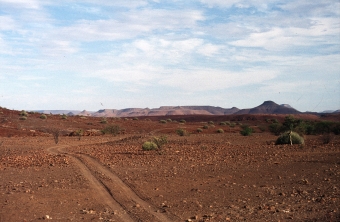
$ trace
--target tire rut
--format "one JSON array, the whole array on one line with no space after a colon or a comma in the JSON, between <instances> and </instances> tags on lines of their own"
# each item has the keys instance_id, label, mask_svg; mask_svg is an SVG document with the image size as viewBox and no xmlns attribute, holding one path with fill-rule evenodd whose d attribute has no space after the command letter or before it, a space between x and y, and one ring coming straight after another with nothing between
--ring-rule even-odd
<instances>
[{"instance_id":1,"label":"tire rut","mask_svg":"<svg viewBox=\"0 0 340 222\"><path fill-rule=\"evenodd\" d=\"M82 174L89 180L90 184L97 192L99 201L109 206L115 213L114 215L118 221L159 221L163 222L178 221L177 217L162 209L157 208L141 198L134 190L109 169L93 158L83 154L77 154L66 152L64 148L71 147L67 145L60 145L47 148L48 152L56 155L63 154L71 158L81 171Z\"/></svg>"}]
</instances>

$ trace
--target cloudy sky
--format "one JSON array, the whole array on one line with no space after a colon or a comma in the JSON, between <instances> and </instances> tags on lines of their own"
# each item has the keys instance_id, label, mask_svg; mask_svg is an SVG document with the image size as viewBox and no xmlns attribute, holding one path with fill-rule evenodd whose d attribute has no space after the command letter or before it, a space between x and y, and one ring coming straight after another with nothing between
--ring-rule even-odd
<instances>
[{"instance_id":1,"label":"cloudy sky","mask_svg":"<svg viewBox=\"0 0 340 222\"><path fill-rule=\"evenodd\" d=\"M17 110L58 109L96 110L106 108L153 108L166 105L209 105L227 108L235 107L242 108L254 107L266 100L271 100L279 104L288 104L301 111L319 111L340 109L340 0L311 1L307 0L131 0L67 0L0 0L0 106Z\"/></svg>"}]
</instances>

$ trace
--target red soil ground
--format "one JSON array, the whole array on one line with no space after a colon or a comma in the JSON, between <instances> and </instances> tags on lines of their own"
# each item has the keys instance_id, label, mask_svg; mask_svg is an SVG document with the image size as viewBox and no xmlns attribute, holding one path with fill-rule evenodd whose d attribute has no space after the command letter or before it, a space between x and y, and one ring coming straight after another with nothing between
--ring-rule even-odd
<instances>
[{"instance_id":1,"label":"red soil ground","mask_svg":"<svg viewBox=\"0 0 340 222\"><path fill-rule=\"evenodd\" d=\"M266 119L277 119L281 121L285 116L256 115L228 116L206 116L152 117L130 120L107 118L108 124L102 124L98 118L70 117L63 121L60 116L48 116L46 120L40 119L40 114L29 114L27 121L19 120L18 112L0 109L0 221L38 221L43 220L64 221L340 221L340 186L340 136L331 135L329 144L324 143L325 136L305 136L306 145L274 145L276 136L260 130L268 125ZM126 133L115 136L89 134L93 136L71 137L66 135L79 129L96 131L112 124L119 125ZM159 151L142 151L141 145L153 137L167 135L168 143ZM250 124L257 132L250 136L239 135L240 127L218 126L219 121L228 121ZM48 130L55 127L62 131L57 146ZM196 129L206 125L208 121L214 121L216 125L197 134ZM192 134L185 136L178 136L175 132L179 127ZM162 124L157 120L169 118L178 121ZM321 119L313 114L299 117L317 120ZM185 119L187 123L179 124L179 119ZM224 129L224 133L215 133L220 128Z\"/></svg>"}]
</instances>

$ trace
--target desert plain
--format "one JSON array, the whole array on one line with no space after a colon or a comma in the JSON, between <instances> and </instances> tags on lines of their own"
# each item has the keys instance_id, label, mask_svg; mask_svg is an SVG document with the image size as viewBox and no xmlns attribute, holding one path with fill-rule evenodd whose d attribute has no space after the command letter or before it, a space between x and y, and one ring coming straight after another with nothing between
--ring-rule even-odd
<instances>
[{"instance_id":1,"label":"desert plain","mask_svg":"<svg viewBox=\"0 0 340 222\"><path fill-rule=\"evenodd\" d=\"M171 116L164 117L110 118L103 119L94 117L70 116L64 119L59 115L48 115L44 120L39 113L30 113L25 121L19 119L20 112L2 108L0 116L0 222L49 221L229 221L340 221L340 136L332 134L324 135L304 135L305 145L274 145L278 136L268 131L269 120L275 119L282 122L286 115ZM159 150L144 151L141 146L155 137L165 137L167 141ZM316 121L328 120L339 121L339 114L324 117L302 114L294 117ZM101 130L111 125L118 126L122 130L116 135L102 134ZM253 128L254 132L247 137L240 134L241 126L246 124ZM59 130L58 144L53 136L53 130ZM185 130L185 135L181 136L175 132L179 129ZM234 125L219 125L223 121L228 121ZM222 129L224 133L217 133L217 129Z\"/></svg>"}]
</instances>

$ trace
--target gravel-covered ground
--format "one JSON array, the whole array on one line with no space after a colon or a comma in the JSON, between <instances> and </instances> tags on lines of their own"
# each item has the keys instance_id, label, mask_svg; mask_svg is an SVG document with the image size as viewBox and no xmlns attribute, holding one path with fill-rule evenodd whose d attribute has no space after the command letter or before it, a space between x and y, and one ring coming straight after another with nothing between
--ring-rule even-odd
<instances>
[{"instance_id":1,"label":"gravel-covered ground","mask_svg":"<svg viewBox=\"0 0 340 222\"><path fill-rule=\"evenodd\" d=\"M127 130L118 136L85 136L81 138L61 136L57 146L51 135L32 131L32 123L17 128L12 120L5 123L11 135L4 136L7 131L6 127L0 128L3 135L0 139L0 221L38 221L42 220L65 221L340 221L340 137L333 135L328 144L324 144L323 136L305 136L306 145L273 145L277 137L267 132L257 132L250 136L239 135L239 129L224 127L225 133L219 134L215 132L218 127L208 130L201 134L194 133L186 136L179 136L174 133L178 127L193 132L204 123L199 122L181 124L177 123L161 124L156 121L120 121L115 121ZM164 145L160 151L142 151L141 147L144 142L149 140L154 136L167 136L168 143ZM83 120L78 123L68 123L67 130L77 129L78 124L100 130L101 124L85 124L90 120Z\"/></svg>"}]
</instances>

